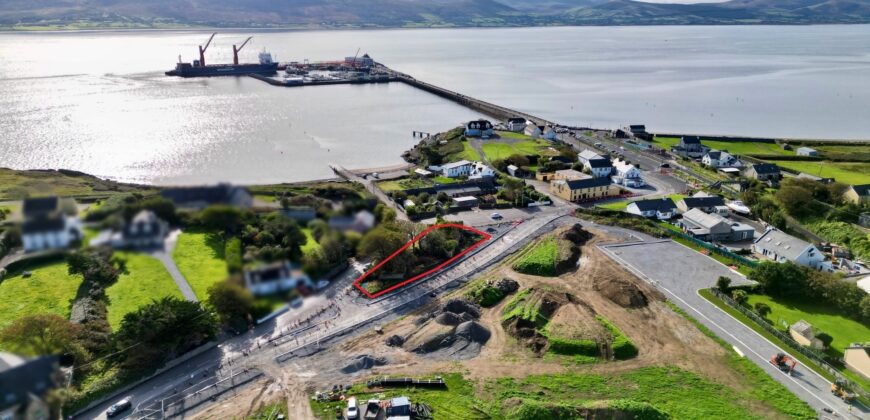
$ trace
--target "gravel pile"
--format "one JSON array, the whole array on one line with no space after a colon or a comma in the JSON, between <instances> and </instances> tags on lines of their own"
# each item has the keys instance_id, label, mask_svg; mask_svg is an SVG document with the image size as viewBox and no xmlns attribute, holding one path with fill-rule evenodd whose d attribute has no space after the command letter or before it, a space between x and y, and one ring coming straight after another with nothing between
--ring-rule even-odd
<instances>
[{"instance_id":1,"label":"gravel pile","mask_svg":"<svg viewBox=\"0 0 870 420\"><path fill-rule=\"evenodd\" d=\"M353 361L340 370L344 373L348 374L358 372L358 371L370 369L376 366L382 366L388 364L387 359L380 357L375 357L368 355L358 355Z\"/></svg>"}]
</instances>

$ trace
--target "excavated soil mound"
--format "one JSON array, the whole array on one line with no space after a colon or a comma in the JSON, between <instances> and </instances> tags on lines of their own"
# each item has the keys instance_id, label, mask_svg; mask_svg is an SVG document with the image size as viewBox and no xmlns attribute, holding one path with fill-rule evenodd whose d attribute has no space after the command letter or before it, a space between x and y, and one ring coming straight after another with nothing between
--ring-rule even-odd
<instances>
[{"instance_id":1,"label":"excavated soil mound","mask_svg":"<svg viewBox=\"0 0 870 420\"><path fill-rule=\"evenodd\" d=\"M460 316L464 313L469 314L474 319L480 319L480 310L479 306L467 299L461 298L451 299L444 305L443 310L447 312L451 312Z\"/></svg>"},{"instance_id":2,"label":"excavated soil mound","mask_svg":"<svg viewBox=\"0 0 870 420\"><path fill-rule=\"evenodd\" d=\"M386 339L386 344L391 347L398 347L403 345L405 341L404 337L397 335L392 335Z\"/></svg>"},{"instance_id":3,"label":"excavated soil mound","mask_svg":"<svg viewBox=\"0 0 870 420\"><path fill-rule=\"evenodd\" d=\"M507 278L503 278L496 283L494 286L506 295L511 294L518 290L519 286L518 282L512 279Z\"/></svg>"},{"instance_id":4,"label":"excavated soil mound","mask_svg":"<svg viewBox=\"0 0 870 420\"><path fill-rule=\"evenodd\" d=\"M456 327L455 334L457 336L465 339L470 342L482 344L486 343L491 338L491 332L484 326L478 322L474 321L467 321Z\"/></svg>"},{"instance_id":5,"label":"excavated soil mound","mask_svg":"<svg viewBox=\"0 0 870 420\"><path fill-rule=\"evenodd\" d=\"M558 310L564 305L573 303L575 299L571 294L535 289L531 289L523 298L515 302L511 302L514 306L506 308L507 313L516 314L503 321L503 325L507 333L516 338L536 353L542 355L548 347L548 340L539 329L540 322L551 319Z\"/></svg>"},{"instance_id":6,"label":"excavated soil mound","mask_svg":"<svg viewBox=\"0 0 870 420\"><path fill-rule=\"evenodd\" d=\"M594 284L594 288L601 294L613 302L625 308L642 308L648 306L648 297L634 284L625 280L613 279L605 281L599 281Z\"/></svg>"},{"instance_id":7,"label":"excavated soil mound","mask_svg":"<svg viewBox=\"0 0 870 420\"><path fill-rule=\"evenodd\" d=\"M589 232L584 230L581 225L577 223L567 230L562 234L562 238L566 239L576 245L581 246L590 240L594 236Z\"/></svg>"},{"instance_id":8,"label":"excavated soil mound","mask_svg":"<svg viewBox=\"0 0 870 420\"><path fill-rule=\"evenodd\" d=\"M451 312L445 312L440 314L434 318L435 322L436 322L442 325L456 326L463 322L463 319L459 316Z\"/></svg>"},{"instance_id":9,"label":"excavated soil mound","mask_svg":"<svg viewBox=\"0 0 870 420\"><path fill-rule=\"evenodd\" d=\"M387 364L387 359L380 357L375 357L368 355L358 355L353 361L340 370L344 373L348 374L358 372L358 371L370 369L376 366L382 366Z\"/></svg>"}]
</instances>

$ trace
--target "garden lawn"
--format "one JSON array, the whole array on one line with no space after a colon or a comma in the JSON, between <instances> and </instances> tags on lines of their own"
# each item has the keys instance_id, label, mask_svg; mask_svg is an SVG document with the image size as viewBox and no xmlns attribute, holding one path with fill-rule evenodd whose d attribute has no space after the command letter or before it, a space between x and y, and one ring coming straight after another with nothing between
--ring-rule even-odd
<instances>
[{"instance_id":1,"label":"garden lawn","mask_svg":"<svg viewBox=\"0 0 870 420\"><path fill-rule=\"evenodd\" d=\"M666 137L656 136L652 142L657 144L661 147L667 149L680 143L680 138L676 137Z\"/></svg>"},{"instance_id":2,"label":"garden lawn","mask_svg":"<svg viewBox=\"0 0 870 420\"><path fill-rule=\"evenodd\" d=\"M8 274L6 278L0 282L0 328L5 327L14 320L25 315L48 314L55 314L65 318L69 317L72 303L83 280L82 275L68 275L66 260L60 259L55 261L35 263ZM32 277L25 278L20 274L24 271L32 271Z\"/></svg>"},{"instance_id":3,"label":"garden lawn","mask_svg":"<svg viewBox=\"0 0 870 420\"><path fill-rule=\"evenodd\" d=\"M117 331L124 315L163 297L176 297L183 300L183 295L161 262L149 255L127 252L116 252L115 255L126 261L126 271L121 274L117 282L105 290L108 300L108 321L113 330Z\"/></svg>"},{"instance_id":4,"label":"garden lawn","mask_svg":"<svg viewBox=\"0 0 870 420\"><path fill-rule=\"evenodd\" d=\"M870 328L858 322L840 315L826 305L813 302L792 301L780 298L775 299L766 295L752 294L749 298L749 303L752 307L759 302L768 304L772 311L767 317L779 328L784 328L780 321L785 321L790 325L804 319L813 326L815 332L824 332L835 338L831 344L831 350L837 357L842 358L845 347L852 343L870 341Z\"/></svg>"},{"instance_id":5,"label":"garden lawn","mask_svg":"<svg viewBox=\"0 0 870 420\"><path fill-rule=\"evenodd\" d=\"M438 176L433 178L433 182L440 184L452 184L457 182L456 178L451 178L443 176Z\"/></svg>"},{"instance_id":6,"label":"garden lawn","mask_svg":"<svg viewBox=\"0 0 870 420\"><path fill-rule=\"evenodd\" d=\"M837 181L845 184L858 185L870 183L870 163L858 162L838 162L816 161L778 161L772 160L770 162L786 168L816 176L827 178L833 178Z\"/></svg>"},{"instance_id":7,"label":"garden lawn","mask_svg":"<svg viewBox=\"0 0 870 420\"><path fill-rule=\"evenodd\" d=\"M627 207L632 201L628 200L619 200L615 201L602 204L596 204L596 207L604 208L605 209L615 211L624 211Z\"/></svg>"},{"instance_id":8,"label":"garden lawn","mask_svg":"<svg viewBox=\"0 0 870 420\"><path fill-rule=\"evenodd\" d=\"M301 247L303 254L308 254L317 250L320 249L320 244L316 241L310 228L303 228L302 231L305 235L307 239L305 245Z\"/></svg>"},{"instance_id":9,"label":"garden lawn","mask_svg":"<svg viewBox=\"0 0 870 420\"><path fill-rule=\"evenodd\" d=\"M481 158L477 150L472 147L469 141L464 141L466 142L462 142L463 147L463 151L454 156L456 157L455 161L463 160L476 161L480 161Z\"/></svg>"},{"instance_id":10,"label":"garden lawn","mask_svg":"<svg viewBox=\"0 0 870 420\"><path fill-rule=\"evenodd\" d=\"M745 142L728 142L722 141L702 140L703 144L715 150L727 150L730 154L747 155L773 155L794 156L796 152L783 149L780 145L773 143Z\"/></svg>"},{"instance_id":11,"label":"garden lawn","mask_svg":"<svg viewBox=\"0 0 870 420\"><path fill-rule=\"evenodd\" d=\"M409 189L414 188L424 188L431 185L427 182L419 178L413 177L412 178L408 178L393 180L378 181L376 184L383 192L389 192Z\"/></svg>"},{"instance_id":12,"label":"garden lawn","mask_svg":"<svg viewBox=\"0 0 870 420\"><path fill-rule=\"evenodd\" d=\"M210 286L227 278L227 265L224 258L225 242L219 234L202 232L184 232L179 236L177 245L173 253L173 258L180 271L190 285L199 300L205 300L208 296L207 291Z\"/></svg>"},{"instance_id":13,"label":"garden lawn","mask_svg":"<svg viewBox=\"0 0 870 420\"><path fill-rule=\"evenodd\" d=\"M509 142L487 141L482 145L482 149L488 160L491 162L498 159L504 159L514 154L527 155L541 155L544 149L550 145L550 143L542 140L536 140L529 138L529 140Z\"/></svg>"}]
</instances>

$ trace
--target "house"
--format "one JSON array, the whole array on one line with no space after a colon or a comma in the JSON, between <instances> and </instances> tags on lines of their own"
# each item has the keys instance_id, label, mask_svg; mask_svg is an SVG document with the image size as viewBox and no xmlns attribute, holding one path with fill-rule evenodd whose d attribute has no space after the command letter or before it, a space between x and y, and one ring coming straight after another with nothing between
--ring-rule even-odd
<instances>
[{"instance_id":1,"label":"house","mask_svg":"<svg viewBox=\"0 0 870 420\"><path fill-rule=\"evenodd\" d=\"M646 131L645 125L639 124L633 124L635 125L630 125L622 130L625 134L630 134L630 136L643 140L649 141L652 137L652 135Z\"/></svg>"},{"instance_id":2,"label":"house","mask_svg":"<svg viewBox=\"0 0 870 420\"><path fill-rule=\"evenodd\" d=\"M846 367L856 373L868 380L870 380L870 343L852 343L844 350L844 359Z\"/></svg>"},{"instance_id":3,"label":"house","mask_svg":"<svg viewBox=\"0 0 870 420\"><path fill-rule=\"evenodd\" d=\"M543 133L544 126L539 126L529 121L524 129L523 133L536 139L542 137Z\"/></svg>"},{"instance_id":4,"label":"house","mask_svg":"<svg viewBox=\"0 0 870 420\"><path fill-rule=\"evenodd\" d=\"M491 122L487 120L483 119L478 119L478 120L467 122L464 134L469 137L475 137L488 138L493 135L493 126Z\"/></svg>"},{"instance_id":5,"label":"house","mask_svg":"<svg viewBox=\"0 0 870 420\"><path fill-rule=\"evenodd\" d=\"M351 216L344 216L340 215L332 216L328 221L328 226L336 230L343 231L352 231L360 233L364 233L373 228L376 220L375 216L370 212L366 210L362 210Z\"/></svg>"},{"instance_id":6,"label":"house","mask_svg":"<svg viewBox=\"0 0 870 420\"><path fill-rule=\"evenodd\" d=\"M553 172L546 172L536 171L535 176L536 180L547 182L548 182L554 179L555 173Z\"/></svg>"},{"instance_id":7,"label":"house","mask_svg":"<svg viewBox=\"0 0 870 420\"><path fill-rule=\"evenodd\" d=\"M613 162L613 174L612 178L614 183L631 188L638 188L643 187L645 183L641 176L641 171L636 167L634 165L622 160L617 160Z\"/></svg>"},{"instance_id":8,"label":"house","mask_svg":"<svg viewBox=\"0 0 870 420\"><path fill-rule=\"evenodd\" d=\"M520 168L515 165L511 164L509 165L508 165L506 169L509 175L516 177L518 177L521 175Z\"/></svg>"},{"instance_id":9,"label":"house","mask_svg":"<svg viewBox=\"0 0 870 420\"><path fill-rule=\"evenodd\" d=\"M295 267L288 261L284 261L266 265L253 269L244 271L244 277L245 285L250 292L256 296L268 295L287 291L301 287L311 288L313 286L311 280L302 270Z\"/></svg>"},{"instance_id":10,"label":"house","mask_svg":"<svg viewBox=\"0 0 870 420\"><path fill-rule=\"evenodd\" d=\"M246 188L223 183L212 186L183 187L175 188L167 188L160 192L162 196L172 201L177 208L195 210L200 210L213 205L227 205L239 208L246 209L251 207L253 202L253 197Z\"/></svg>"},{"instance_id":11,"label":"house","mask_svg":"<svg viewBox=\"0 0 870 420\"><path fill-rule=\"evenodd\" d=\"M710 150L702 158L702 163L707 166L713 168L737 168L742 167L742 162L734 156L726 151L718 151Z\"/></svg>"},{"instance_id":12,"label":"house","mask_svg":"<svg viewBox=\"0 0 870 420\"><path fill-rule=\"evenodd\" d=\"M687 233L700 240L711 242L731 242L752 239L755 233L754 228L744 224L732 221L716 214L709 214L699 209L695 208L683 214L682 218L679 222L679 226Z\"/></svg>"},{"instance_id":13,"label":"house","mask_svg":"<svg viewBox=\"0 0 870 420\"><path fill-rule=\"evenodd\" d=\"M587 149L578 154L578 162L583 164L585 170L588 170L592 175L592 176L597 178L610 176L613 170L613 167L610 159L604 157L588 149Z\"/></svg>"},{"instance_id":14,"label":"house","mask_svg":"<svg viewBox=\"0 0 870 420\"><path fill-rule=\"evenodd\" d=\"M470 208L475 207L479 205L479 201L476 197L472 196L464 196L460 197L453 198L453 200L456 204L456 206L463 208Z\"/></svg>"},{"instance_id":15,"label":"house","mask_svg":"<svg viewBox=\"0 0 870 420\"><path fill-rule=\"evenodd\" d=\"M480 162L473 162L472 164L471 171L469 175L469 179L477 179L487 177L495 177L495 171L488 166Z\"/></svg>"},{"instance_id":16,"label":"house","mask_svg":"<svg viewBox=\"0 0 870 420\"><path fill-rule=\"evenodd\" d=\"M550 191L561 198L568 201L577 202L599 199L618 196L620 192L619 188L611 183L608 178L588 178L577 180L553 180L550 184Z\"/></svg>"},{"instance_id":17,"label":"house","mask_svg":"<svg viewBox=\"0 0 870 420\"><path fill-rule=\"evenodd\" d=\"M281 210L281 214L288 218L296 221L301 225L306 224L317 217L316 209L314 207L306 206L291 206Z\"/></svg>"},{"instance_id":18,"label":"house","mask_svg":"<svg viewBox=\"0 0 870 420\"><path fill-rule=\"evenodd\" d=\"M432 172L422 168L417 168L414 170L414 174L420 177L424 178L433 176Z\"/></svg>"},{"instance_id":19,"label":"house","mask_svg":"<svg viewBox=\"0 0 870 420\"><path fill-rule=\"evenodd\" d=\"M863 184L861 185L850 185L848 189L844 192L843 196L846 201L856 204L862 204L867 203L870 199L870 184Z\"/></svg>"},{"instance_id":20,"label":"house","mask_svg":"<svg viewBox=\"0 0 870 420\"><path fill-rule=\"evenodd\" d=\"M11 353L0 352L0 420L47 420L51 418L50 407L46 400L47 394L61 384L61 374L59 368L59 360L57 356L46 356L30 359L26 359Z\"/></svg>"},{"instance_id":21,"label":"house","mask_svg":"<svg viewBox=\"0 0 870 420\"><path fill-rule=\"evenodd\" d=\"M626 212L648 218L656 218L660 220L666 220L671 218L677 214L677 208L672 199L667 197L665 198L634 201L627 206Z\"/></svg>"},{"instance_id":22,"label":"house","mask_svg":"<svg viewBox=\"0 0 870 420\"><path fill-rule=\"evenodd\" d=\"M554 126L547 125L541 129L542 133L541 137L547 140L551 140L552 141L557 139L557 134L558 134Z\"/></svg>"},{"instance_id":23,"label":"house","mask_svg":"<svg viewBox=\"0 0 870 420\"><path fill-rule=\"evenodd\" d=\"M755 164L751 165L745 170L744 175L748 178L756 179L760 181L766 181L772 183L777 183L782 177L780 169L776 164L763 163L761 164Z\"/></svg>"},{"instance_id":24,"label":"house","mask_svg":"<svg viewBox=\"0 0 870 420\"><path fill-rule=\"evenodd\" d=\"M789 327L789 335L799 344L806 347L810 347L816 349L823 349L824 345L822 341L815 337L812 326L806 321L801 319Z\"/></svg>"},{"instance_id":25,"label":"house","mask_svg":"<svg viewBox=\"0 0 870 420\"><path fill-rule=\"evenodd\" d=\"M760 236L755 241L752 248L755 253L775 262L783 262L790 261L796 264L810 267L818 270L827 268L824 254L812 244L772 228L769 228Z\"/></svg>"},{"instance_id":26,"label":"house","mask_svg":"<svg viewBox=\"0 0 870 420\"><path fill-rule=\"evenodd\" d=\"M52 249L59 249L66 248L82 239L83 233L81 222L77 216L65 214L61 208L61 200L57 197L46 197L44 198L31 198L23 200L22 209L24 221L21 227L21 238L23 246L25 252L31 252Z\"/></svg>"},{"instance_id":27,"label":"house","mask_svg":"<svg viewBox=\"0 0 870 420\"><path fill-rule=\"evenodd\" d=\"M818 151L809 147L801 147L796 150L797 157L798 156L817 157L818 155Z\"/></svg>"},{"instance_id":28,"label":"house","mask_svg":"<svg viewBox=\"0 0 870 420\"><path fill-rule=\"evenodd\" d=\"M576 180L592 178L591 176L583 173L576 170L570 169L566 169L564 170L557 170L554 174L553 179L558 180Z\"/></svg>"},{"instance_id":29,"label":"house","mask_svg":"<svg viewBox=\"0 0 870 420\"><path fill-rule=\"evenodd\" d=\"M685 213L693 209L699 209L708 213L715 212L717 206L726 206L723 198L719 196L714 196L698 193L691 197L685 197L676 204L681 213Z\"/></svg>"},{"instance_id":30,"label":"house","mask_svg":"<svg viewBox=\"0 0 870 420\"><path fill-rule=\"evenodd\" d=\"M154 212L147 210L142 210L133 217L130 222L126 223L120 232L112 238L111 242L114 247L121 248L149 248L162 247L165 239L169 232L169 224L157 217Z\"/></svg>"},{"instance_id":31,"label":"house","mask_svg":"<svg viewBox=\"0 0 870 420\"><path fill-rule=\"evenodd\" d=\"M683 157L696 158L702 157L709 149L705 146L703 146L699 137L697 136L682 136L679 145L671 147L672 152Z\"/></svg>"},{"instance_id":32,"label":"house","mask_svg":"<svg viewBox=\"0 0 870 420\"><path fill-rule=\"evenodd\" d=\"M526 118L517 117L507 119L506 127L508 131L515 132L521 132L525 129L527 122Z\"/></svg>"},{"instance_id":33,"label":"house","mask_svg":"<svg viewBox=\"0 0 870 420\"><path fill-rule=\"evenodd\" d=\"M443 176L450 178L454 178L463 176L467 177L471 174L474 164L467 160L461 160L459 161L445 164L440 167Z\"/></svg>"}]
</instances>

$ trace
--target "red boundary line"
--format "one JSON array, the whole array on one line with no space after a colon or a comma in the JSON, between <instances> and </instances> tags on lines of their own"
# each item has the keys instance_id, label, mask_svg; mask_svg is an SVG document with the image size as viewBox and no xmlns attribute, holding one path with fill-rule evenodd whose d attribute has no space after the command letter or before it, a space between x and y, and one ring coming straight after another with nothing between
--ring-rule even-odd
<instances>
[{"instance_id":1,"label":"red boundary line","mask_svg":"<svg viewBox=\"0 0 870 420\"><path fill-rule=\"evenodd\" d=\"M369 298L375 298L389 292L413 282L434 272L439 270L450 263L460 258L467 253L481 245L493 237L489 234L474 228L468 226L457 224L441 224L432 226L426 229L388 257L359 277L353 284L359 290ZM466 230L482 236L483 238L466 249L435 267L423 273L401 282L388 288L373 294L361 286L361 282L367 277L397 255L417 242L423 237L433 230L442 228L458 228Z\"/></svg>"}]
</instances>

